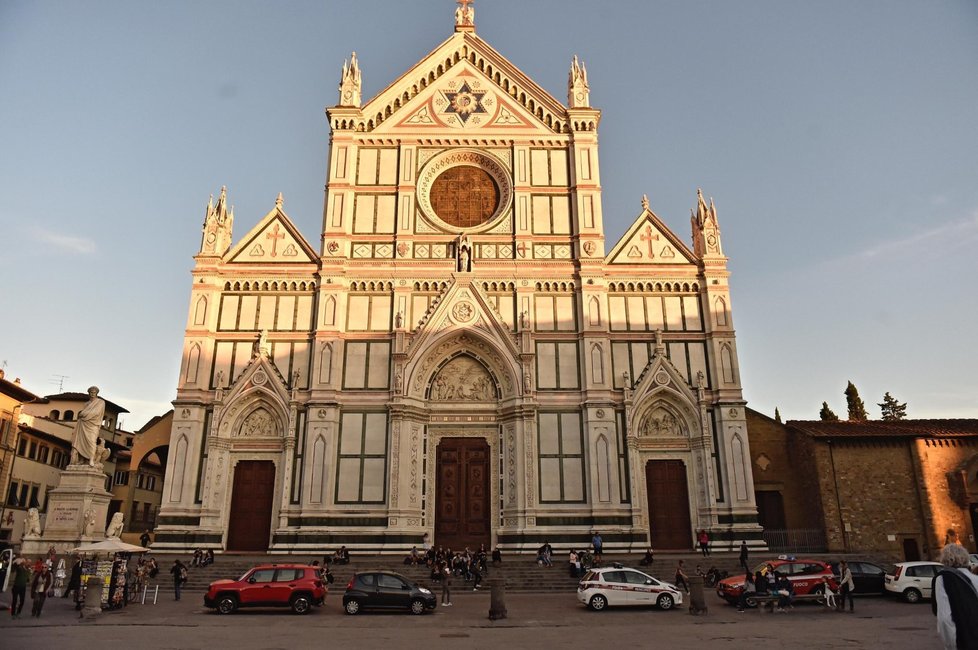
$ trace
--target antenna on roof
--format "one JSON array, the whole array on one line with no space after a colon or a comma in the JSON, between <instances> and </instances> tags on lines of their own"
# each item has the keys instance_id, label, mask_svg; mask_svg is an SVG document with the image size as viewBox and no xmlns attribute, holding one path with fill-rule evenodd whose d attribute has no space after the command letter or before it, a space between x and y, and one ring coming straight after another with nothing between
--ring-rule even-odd
<instances>
[{"instance_id":1,"label":"antenna on roof","mask_svg":"<svg viewBox=\"0 0 978 650\"><path fill-rule=\"evenodd\" d=\"M65 379L71 378L66 375L55 374L51 376L54 378L47 383L57 384L59 393L63 392L63 386Z\"/></svg>"}]
</instances>

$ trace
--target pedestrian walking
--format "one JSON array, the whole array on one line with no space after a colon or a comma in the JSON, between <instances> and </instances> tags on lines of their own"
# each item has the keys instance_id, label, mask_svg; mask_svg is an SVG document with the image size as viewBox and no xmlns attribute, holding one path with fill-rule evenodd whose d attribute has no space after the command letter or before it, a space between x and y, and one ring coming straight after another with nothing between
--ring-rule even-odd
<instances>
[{"instance_id":1,"label":"pedestrian walking","mask_svg":"<svg viewBox=\"0 0 978 650\"><path fill-rule=\"evenodd\" d=\"M709 545L710 540L709 533L705 529L701 529L698 534L698 540L701 551L703 556L706 557L710 556Z\"/></svg>"},{"instance_id":2,"label":"pedestrian walking","mask_svg":"<svg viewBox=\"0 0 978 650\"><path fill-rule=\"evenodd\" d=\"M72 566L67 585L62 597L67 598L73 591L76 602L80 602L80 593L82 568L81 559L76 557ZM80 604L79 606L75 609L80 609Z\"/></svg>"},{"instance_id":3,"label":"pedestrian walking","mask_svg":"<svg viewBox=\"0 0 978 650\"><path fill-rule=\"evenodd\" d=\"M31 573L30 569L22 555L14 560L12 568L13 572L12 585L12 597L10 609L12 618L18 618L25 602L26 592L29 585Z\"/></svg>"},{"instance_id":4,"label":"pedestrian walking","mask_svg":"<svg viewBox=\"0 0 978 650\"><path fill-rule=\"evenodd\" d=\"M839 584L840 590L837 607L837 611L841 612L845 610L845 602L848 597L850 614L854 612L854 605L853 592L855 587L851 571L846 561L842 559L839 564L840 578Z\"/></svg>"},{"instance_id":5,"label":"pedestrian walking","mask_svg":"<svg viewBox=\"0 0 978 650\"><path fill-rule=\"evenodd\" d=\"M978 576L969 569L969 551L959 544L953 543L945 546L941 552L940 561L947 568L942 568L934 579L932 591L932 611L937 617L937 631L945 649L978 647Z\"/></svg>"},{"instance_id":6,"label":"pedestrian walking","mask_svg":"<svg viewBox=\"0 0 978 650\"><path fill-rule=\"evenodd\" d=\"M177 558L170 570L173 578L175 600L178 601L181 599L181 588L188 578L188 574L187 567Z\"/></svg>"},{"instance_id":7,"label":"pedestrian walking","mask_svg":"<svg viewBox=\"0 0 978 650\"><path fill-rule=\"evenodd\" d=\"M745 539L741 544L740 548L739 561L740 565L745 571L745 572L750 570L748 564L749 551Z\"/></svg>"},{"instance_id":8,"label":"pedestrian walking","mask_svg":"<svg viewBox=\"0 0 978 650\"><path fill-rule=\"evenodd\" d=\"M674 585L678 588L682 585L683 590L688 594L689 592L688 577L684 569L684 562L681 558L678 562L675 573Z\"/></svg>"},{"instance_id":9,"label":"pedestrian walking","mask_svg":"<svg viewBox=\"0 0 978 650\"><path fill-rule=\"evenodd\" d=\"M32 608L32 617L40 617L48 592L53 586L53 575L48 567L44 565L41 570L34 577L31 583L31 594L33 603Z\"/></svg>"}]
</instances>

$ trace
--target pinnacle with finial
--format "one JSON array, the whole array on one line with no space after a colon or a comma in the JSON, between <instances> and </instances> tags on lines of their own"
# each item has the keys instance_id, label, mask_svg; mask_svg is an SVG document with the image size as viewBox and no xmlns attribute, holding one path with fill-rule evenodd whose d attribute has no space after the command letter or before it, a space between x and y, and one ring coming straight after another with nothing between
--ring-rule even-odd
<instances>
[{"instance_id":1,"label":"pinnacle with finial","mask_svg":"<svg viewBox=\"0 0 978 650\"><path fill-rule=\"evenodd\" d=\"M279 192L275 202L275 204L277 208L281 208L284 202L283 196L282 192Z\"/></svg>"},{"instance_id":2,"label":"pinnacle with finial","mask_svg":"<svg viewBox=\"0 0 978 650\"><path fill-rule=\"evenodd\" d=\"M649 200L647 194L643 194L641 204L643 209L645 210L649 210Z\"/></svg>"}]
</instances>

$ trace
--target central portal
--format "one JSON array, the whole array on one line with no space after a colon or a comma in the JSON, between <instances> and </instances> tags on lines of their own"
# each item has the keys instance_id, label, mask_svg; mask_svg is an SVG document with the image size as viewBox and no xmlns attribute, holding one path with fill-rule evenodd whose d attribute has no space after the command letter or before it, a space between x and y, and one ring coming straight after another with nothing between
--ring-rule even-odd
<instances>
[{"instance_id":1,"label":"central portal","mask_svg":"<svg viewBox=\"0 0 978 650\"><path fill-rule=\"evenodd\" d=\"M491 545L490 516L489 465L490 449L487 442L480 438L443 438L437 446L435 544L458 551L466 547L476 551L481 544Z\"/></svg>"}]
</instances>

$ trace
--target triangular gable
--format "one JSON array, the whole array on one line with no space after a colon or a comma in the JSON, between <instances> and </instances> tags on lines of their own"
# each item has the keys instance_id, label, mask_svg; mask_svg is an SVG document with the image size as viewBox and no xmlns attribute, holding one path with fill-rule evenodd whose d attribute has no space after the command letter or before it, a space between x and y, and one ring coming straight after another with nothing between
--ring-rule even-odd
<instances>
[{"instance_id":1,"label":"triangular gable","mask_svg":"<svg viewBox=\"0 0 978 650\"><path fill-rule=\"evenodd\" d=\"M610 252L605 259L605 264L692 264L696 258L693 252L650 210L646 208L643 211Z\"/></svg>"},{"instance_id":2,"label":"triangular gable","mask_svg":"<svg viewBox=\"0 0 978 650\"><path fill-rule=\"evenodd\" d=\"M627 409L627 426L630 431L635 431L639 435L652 435L657 432L643 431L643 424L647 427L651 423L646 416L657 402L665 401L684 413L688 422L693 423L698 419L699 401L697 396L681 374L666 356L664 346L658 336L655 352L635 382L634 388L629 401L637 407ZM658 421L657 425L672 433L677 433L674 428ZM688 431L688 435L699 435L698 431Z\"/></svg>"},{"instance_id":3,"label":"triangular gable","mask_svg":"<svg viewBox=\"0 0 978 650\"><path fill-rule=\"evenodd\" d=\"M367 130L381 132L396 129L411 129L417 131L436 126L463 129L492 127L504 131L530 128L543 129L549 133L566 131L566 108L556 99L486 42L471 32L457 32L449 38L362 107L361 111ZM466 113L465 120L450 112L451 99L448 95L459 92L465 76L478 81L478 89L471 86L463 98L474 103L456 104L454 108ZM485 93L479 102L471 91ZM486 112L479 112L479 104Z\"/></svg>"},{"instance_id":4,"label":"triangular gable","mask_svg":"<svg viewBox=\"0 0 978 650\"><path fill-rule=\"evenodd\" d=\"M496 131L509 133L520 132L532 132L552 134L553 130L507 95L487 76L468 61L462 61L408 102L393 116L374 130L376 134L396 131L424 132L429 130Z\"/></svg>"},{"instance_id":5,"label":"triangular gable","mask_svg":"<svg viewBox=\"0 0 978 650\"><path fill-rule=\"evenodd\" d=\"M424 342L441 331L451 328L458 329L473 328L480 329L498 344L501 349L505 349L515 357L519 354L511 332L490 303L471 281L456 278L435 302L430 310L420 322L415 334L416 338L412 343L409 359L425 347Z\"/></svg>"},{"instance_id":6,"label":"triangular gable","mask_svg":"<svg viewBox=\"0 0 978 650\"><path fill-rule=\"evenodd\" d=\"M266 354L255 354L238 376L232 379L229 387L222 398L225 404L233 403L236 398L255 389L259 388L274 395L281 405L287 406L289 400L288 383L276 366Z\"/></svg>"},{"instance_id":7,"label":"triangular gable","mask_svg":"<svg viewBox=\"0 0 978 650\"><path fill-rule=\"evenodd\" d=\"M224 257L226 263L303 263L316 262L317 255L279 205L272 210Z\"/></svg>"}]
</instances>

